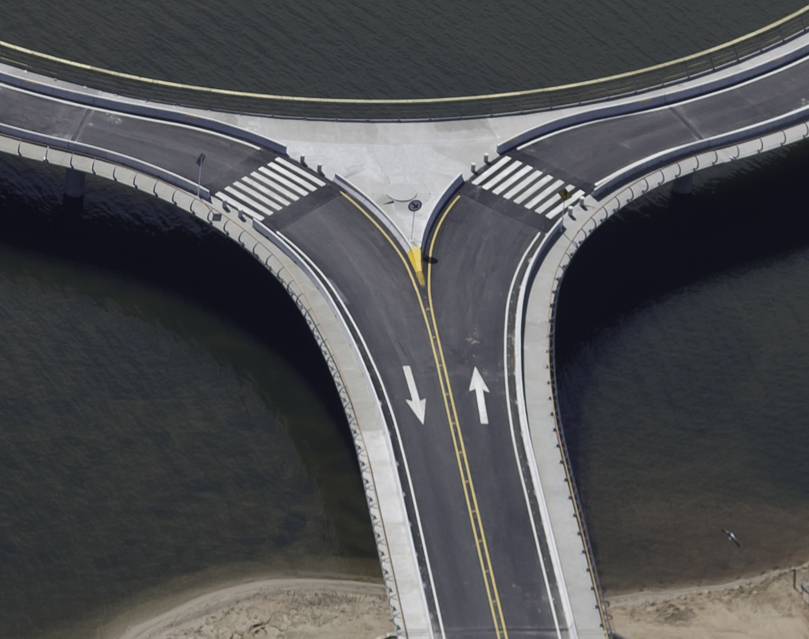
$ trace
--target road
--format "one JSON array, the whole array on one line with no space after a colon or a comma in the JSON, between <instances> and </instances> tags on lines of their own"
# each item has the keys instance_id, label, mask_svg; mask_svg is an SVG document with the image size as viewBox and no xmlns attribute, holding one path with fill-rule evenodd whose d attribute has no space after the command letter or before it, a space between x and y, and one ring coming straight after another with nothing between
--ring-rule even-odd
<instances>
[{"instance_id":1,"label":"road","mask_svg":"<svg viewBox=\"0 0 809 639\"><path fill-rule=\"evenodd\" d=\"M654 154L764 122L803 107L809 94L809 62L798 62L764 77L683 103L575 126L526 144L493 161L452 196L425 243L425 285L420 285L407 255L365 208L320 175L269 149L190 126L75 105L19 89L0 87L0 123L20 129L101 148L154 165L194 182L198 179L197 157L206 154L201 183L217 198L280 235L311 264L341 303L369 371L389 429L435 634L453 639L568 638L567 626L554 567L518 423L514 361L515 285L542 241L564 218L569 204L598 188L608 176Z\"/></svg>"},{"instance_id":2,"label":"road","mask_svg":"<svg viewBox=\"0 0 809 639\"><path fill-rule=\"evenodd\" d=\"M511 262L502 260L496 251L477 253L478 244L464 246L466 234L454 232L470 222L458 206L456 216L450 211L436 235L427 270L427 286L419 286L407 258L376 221L348 196L336 192L331 200L276 230L304 252L332 282L366 343L379 392L398 428L389 430L402 461L400 471L420 558L423 581L427 584L435 630L449 637L481 639L495 637L558 637L555 618L561 615L553 574L546 548L541 562L539 544L545 544L533 493L522 486L530 483L527 468L515 447L513 407L505 396L505 306L513 273ZM522 253L535 238L536 229L516 221L494 219L492 210L478 205L475 214L477 230L491 238L493 249L502 241L519 241ZM488 424L481 424L477 393L468 391L476 367L489 390L484 395ZM405 367L409 369L419 400L425 400L423 420L407 401L413 398ZM468 277L485 267L488 277ZM499 228L499 237L492 237L493 226Z\"/></svg>"}]
</instances>

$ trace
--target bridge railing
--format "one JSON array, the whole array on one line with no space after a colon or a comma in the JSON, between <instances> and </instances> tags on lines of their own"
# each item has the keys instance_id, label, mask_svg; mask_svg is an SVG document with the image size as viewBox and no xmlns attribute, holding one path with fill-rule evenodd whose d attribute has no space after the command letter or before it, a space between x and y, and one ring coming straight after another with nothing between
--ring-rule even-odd
<instances>
[{"instance_id":1,"label":"bridge railing","mask_svg":"<svg viewBox=\"0 0 809 639\"><path fill-rule=\"evenodd\" d=\"M301 119L354 120L425 120L458 119L540 111L619 98L656 89L698 77L732 66L805 34L809 25L809 5L800 10L762 29L702 52L639 70L597 79L554 87L495 94L429 99L337 99L272 95L202 87L138 76L109 70L67 60L0 41L0 62L56 79L128 97L164 103L222 111Z\"/></svg>"}]
</instances>

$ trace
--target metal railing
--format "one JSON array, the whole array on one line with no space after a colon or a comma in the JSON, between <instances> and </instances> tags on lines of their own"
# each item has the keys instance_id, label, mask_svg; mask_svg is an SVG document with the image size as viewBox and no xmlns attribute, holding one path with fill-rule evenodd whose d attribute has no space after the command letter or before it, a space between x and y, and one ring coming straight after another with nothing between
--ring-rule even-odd
<instances>
[{"instance_id":1,"label":"metal railing","mask_svg":"<svg viewBox=\"0 0 809 639\"><path fill-rule=\"evenodd\" d=\"M128 97L162 103L230 112L303 119L348 120L414 120L459 119L540 111L628 96L706 75L741 62L807 33L808 6L784 18L749 34L699 53L642 69L608 77L554 87L495 94L427 99L338 99L284 96L201 87L117 72L67 60L0 41L0 62L48 77Z\"/></svg>"}]
</instances>

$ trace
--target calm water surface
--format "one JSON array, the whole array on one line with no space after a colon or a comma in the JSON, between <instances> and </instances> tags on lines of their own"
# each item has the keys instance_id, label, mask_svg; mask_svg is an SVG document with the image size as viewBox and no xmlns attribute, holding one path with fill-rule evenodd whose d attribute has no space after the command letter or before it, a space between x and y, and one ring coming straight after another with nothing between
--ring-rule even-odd
<instances>
[{"instance_id":1,"label":"calm water surface","mask_svg":"<svg viewBox=\"0 0 809 639\"><path fill-rule=\"evenodd\" d=\"M368 517L344 417L319 354L290 301L250 256L155 200L99 182L91 182L83 216L61 209L61 173L0 157L0 618L0 637L88 637L133 603L245 576L300 572L380 578ZM807 163L805 149L703 177L698 194L671 207L664 195L648 198L595 235L576 258L562 290L559 375L564 419L604 582L611 589L740 574L807 557L803 533L809 520L809 480L805 475L805 393L809 263L805 197L800 188ZM504 91L570 82L633 69L697 51L762 26L800 7L802 2L624 0L618 3L468 2L353 3L147 0L123 3L0 0L0 39L91 64L166 79L244 90L319 96L414 97ZM739 554L719 535L719 527L735 528L745 547Z\"/></svg>"},{"instance_id":2,"label":"calm water surface","mask_svg":"<svg viewBox=\"0 0 809 639\"><path fill-rule=\"evenodd\" d=\"M350 575L378 580L380 573L350 436L326 368L297 312L280 288L246 252L170 207L100 181L92 183L81 218L60 206L61 173L4 158L0 158L0 268L0 513L0 637L27 637L68 625L62 636L89 636L147 590L158 588L161 597L213 583L254 576L293 574Z\"/></svg>"},{"instance_id":3,"label":"calm water surface","mask_svg":"<svg viewBox=\"0 0 809 639\"><path fill-rule=\"evenodd\" d=\"M112 69L183 82L268 93L336 97L428 97L508 91L573 82L635 69L693 53L747 33L803 7L802 0L681 0L675 3L658 0L581 0L561 3L538 0L465 1L437 0L376 1L290 0L142 0L130 3L77 0L68 5L61 0L0 0L0 39L48 53Z\"/></svg>"},{"instance_id":4,"label":"calm water surface","mask_svg":"<svg viewBox=\"0 0 809 639\"><path fill-rule=\"evenodd\" d=\"M667 193L655 194L635 204L595 233L574 259L563 286L558 319L561 411L604 586L613 591L675 583L731 578L809 559L806 532L809 527L809 394L809 211L801 178L809 164L809 146L698 175L694 195L669 201ZM740 551L727 541L720 528L732 529L743 543Z\"/></svg>"}]
</instances>

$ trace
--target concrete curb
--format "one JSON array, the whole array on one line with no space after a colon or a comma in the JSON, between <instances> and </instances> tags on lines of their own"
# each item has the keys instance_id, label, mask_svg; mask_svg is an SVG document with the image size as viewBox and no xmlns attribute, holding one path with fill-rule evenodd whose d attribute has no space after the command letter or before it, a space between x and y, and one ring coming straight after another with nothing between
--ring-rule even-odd
<instances>
[{"instance_id":1,"label":"concrete curb","mask_svg":"<svg viewBox=\"0 0 809 639\"><path fill-rule=\"evenodd\" d=\"M153 106L147 103L90 89L69 83L61 83L57 80L23 70L8 64L0 64L0 82L31 92L38 93L99 109L109 110L174 122L190 126L214 131L267 148L281 154L286 154L286 146L271 139L238 126L233 125L216 118L209 118L188 112L192 110L199 111L196 107L188 107L186 112L179 104L176 110L167 104Z\"/></svg>"},{"instance_id":2,"label":"concrete curb","mask_svg":"<svg viewBox=\"0 0 809 639\"><path fill-rule=\"evenodd\" d=\"M592 108L570 114L529 129L506 141L497 146L497 154L502 154L538 137L544 136L568 127L600 119L649 110L679 102L737 84L789 64L809 54L809 36L802 34L786 44L777 45L764 52L752 56L736 64L698 79L675 83L668 87L652 89L646 92L592 103ZM560 109L576 108L575 104ZM648 96L642 100L638 96Z\"/></svg>"},{"instance_id":3,"label":"concrete curb","mask_svg":"<svg viewBox=\"0 0 809 639\"><path fill-rule=\"evenodd\" d=\"M102 160L53 149L0 135L0 152L65 167L106 178L151 194L192 214L236 242L261 262L282 285L299 308L323 354L333 378L346 415L355 445L394 624L400 637L414 639L433 639L432 627L423 589L395 458L380 405L360 352L360 346L353 340L334 295L329 294L327 283L318 278L303 258L282 239L264 226L259 234L250 220L241 221L235 211L227 212L170 184L143 173Z\"/></svg>"},{"instance_id":4,"label":"concrete curb","mask_svg":"<svg viewBox=\"0 0 809 639\"><path fill-rule=\"evenodd\" d=\"M153 176L162 181L187 191L194 192L199 188L199 192L203 199L210 201L211 197L209 190L188 179L159 167L135 158L101 148L56 137L29 131L0 123L0 134L20 140L21 144L28 142L45 146L46 150L45 156L42 161L49 163L48 155L50 148L97 158L108 161L116 165L121 165L138 172Z\"/></svg>"},{"instance_id":5,"label":"concrete curb","mask_svg":"<svg viewBox=\"0 0 809 639\"><path fill-rule=\"evenodd\" d=\"M409 252L413 245L404 235L397 225L391 219L377 204L360 189L345 178L339 174L335 174L333 179L334 183L341 187L362 203L365 208L375 216L396 239L400 246L404 249L405 253Z\"/></svg>"},{"instance_id":6,"label":"concrete curb","mask_svg":"<svg viewBox=\"0 0 809 639\"><path fill-rule=\"evenodd\" d=\"M566 229L539 264L532 283L525 312L526 316L524 346L524 390L532 443L565 578L572 594L597 589L578 538L587 528L576 526L575 490L560 461L565 458L563 429L558 410L553 354L553 339L558 294L567 266L586 238L610 217L632 201L668 182L705 168L755 155L809 138L809 125L802 123L782 131L778 131L728 147L705 152L678 161L641 177L608 198L589 207L589 212L577 209L577 220L565 218ZM606 630L598 628L594 614L595 609L574 595L570 597L579 639L602 639Z\"/></svg>"}]
</instances>

